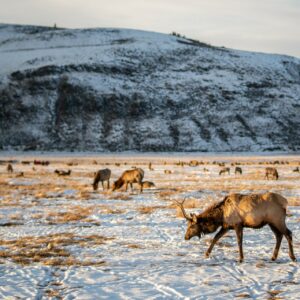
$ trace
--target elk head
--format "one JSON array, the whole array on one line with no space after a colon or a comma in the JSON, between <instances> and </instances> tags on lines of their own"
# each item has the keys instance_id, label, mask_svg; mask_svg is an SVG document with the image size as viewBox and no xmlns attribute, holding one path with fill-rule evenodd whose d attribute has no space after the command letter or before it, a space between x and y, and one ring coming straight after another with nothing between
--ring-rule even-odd
<instances>
[{"instance_id":1,"label":"elk head","mask_svg":"<svg viewBox=\"0 0 300 300\"><path fill-rule=\"evenodd\" d=\"M98 182L95 182L91 185L93 186L93 190L96 191L98 188Z\"/></svg>"},{"instance_id":2,"label":"elk head","mask_svg":"<svg viewBox=\"0 0 300 300\"><path fill-rule=\"evenodd\" d=\"M123 186L124 182L122 178L119 178L118 180L113 183L112 187L112 191L116 191L114 190L119 189Z\"/></svg>"},{"instance_id":3,"label":"elk head","mask_svg":"<svg viewBox=\"0 0 300 300\"><path fill-rule=\"evenodd\" d=\"M201 223L199 218L194 214L187 214L183 206L183 202L184 203L186 199L185 199L181 202L174 201L177 203L181 210L183 214L183 215L188 222L188 226L185 235L185 240L188 240L195 236L197 236L200 238L203 234L202 224Z\"/></svg>"}]
</instances>

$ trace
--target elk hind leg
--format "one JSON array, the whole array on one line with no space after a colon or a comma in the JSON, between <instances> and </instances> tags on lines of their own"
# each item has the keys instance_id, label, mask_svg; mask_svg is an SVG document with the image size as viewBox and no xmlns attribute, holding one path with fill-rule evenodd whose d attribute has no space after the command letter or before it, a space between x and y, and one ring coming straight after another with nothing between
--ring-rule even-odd
<instances>
[{"instance_id":1,"label":"elk hind leg","mask_svg":"<svg viewBox=\"0 0 300 300\"><path fill-rule=\"evenodd\" d=\"M287 227L285 233L283 233L286 238L288 242L289 250L289 255L292 261L296 261L296 257L295 257L293 249L292 237L292 233Z\"/></svg>"},{"instance_id":2,"label":"elk hind leg","mask_svg":"<svg viewBox=\"0 0 300 300\"><path fill-rule=\"evenodd\" d=\"M272 261L275 261L277 259L283 235L274 225L270 224L269 225L274 234L276 238L276 245L274 249L272 257Z\"/></svg>"}]
</instances>

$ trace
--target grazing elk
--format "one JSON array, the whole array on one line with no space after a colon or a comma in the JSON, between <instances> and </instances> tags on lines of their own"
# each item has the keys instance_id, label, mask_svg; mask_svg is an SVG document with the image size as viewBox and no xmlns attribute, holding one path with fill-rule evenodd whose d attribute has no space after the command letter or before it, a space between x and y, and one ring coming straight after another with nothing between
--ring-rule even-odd
<instances>
[{"instance_id":1,"label":"grazing elk","mask_svg":"<svg viewBox=\"0 0 300 300\"><path fill-rule=\"evenodd\" d=\"M13 173L13 169L12 164L9 163L7 166L7 172L9 173Z\"/></svg>"},{"instance_id":2,"label":"grazing elk","mask_svg":"<svg viewBox=\"0 0 300 300\"><path fill-rule=\"evenodd\" d=\"M230 230L234 229L237 237L239 252L239 261L242 262L244 258L242 245L243 237L243 227L256 228L260 228L268 224L276 237L276 245L273 253L272 260L276 260L277 258L283 235L284 235L288 242L290 259L294 261L296 260L293 250L292 237L292 232L286 226L285 220L286 216L287 200L279 194L273 193L266 193L264 194L251 194L247 195L237 194L231 194L227 196L220 202L213 205L198 215L194 214L188 215L183 206L183 202L177 202L182 211L183 215L188 220L188 227L185 236L185 240L188 240L195 236L201 238L202 235L215 232L219 227L220 229L212 241L206 253L208 258L214 246L220 238Z\"/></svg>"},{"instance_id":3,"label":"grazing elk","mask_svg":"<svg viewBox=\"0 0 300 300\"><path fill-rule=\"evenodd\" d=\"M104 181L107 181L107 189L111 188L110 187L110 183L109 182L111 174L111 170L107 168L106 169L102 169L95 173L94 181L92 185L93 185L93 189L96 190L98 189L98 184L100 180L102 185L103 191L104 189Z\"/></svg>"},{"instance_id":4,"label":"grazing elk","mask_svg":"<svg viewBox=\"0 0 300 300\"><path fill-rule=\"evenodd\" d=\"M153 163L149 162L148 167L150 171L153 171L154 170L152 166L152 164Z\"/></svg>"},{"instance_id":5,"label":"grazing elk","mask_svg":"<svg viewBox=\"0 0 300 300\"><path fill-rule=\"evenodd\" d=\"M143 189L146 188L150 188L155 187L155 184L152 182L148 181L144 181L142 182L143 188Z\"/></svg>"},{"instance_id":6,"label":"grazing elk","mask_svg":"<svg viewBox=\"0 0 300 300\"><path fill-rule=\"evenodd\" d=\"M144 171L140 168L134 168L136 169L124 171L120 178L116 181L114 183L112 189L114 192L116 189L120 189L125 183L126 187L126 191L127 191L128 183L129 183L131 187L131 191L133 191L133 183L138 183L140 186L140 191L142 194L143 190L143 186L142 182L144 175Z\"/></svg>"},{"instance_id":7,"label":"grazing elk","mask_svg":"<svg viewBox=\"0 0 300 300\"><path fill-rule=\"evenodd\" d=\"M47 161L34 160L34 165L40 165L47 166L51 163L48 161Z\"/></svg>"},{"instance_id":8,"label":"grazing elk","mask_svg":"<svg viewBox=\"0 0 300 300\"><path fill-rule=\"evenodd\" d=\"M300 172L299 167L295 167L297 168L293 169L293 172Z\"/></svg>"},{"instance_id":9,"label":"grazing elk","mask_svg":"<svg viewBox=\"0 0 300 300\"><path fill-rule=\"evenodd\" d=\"M242 174L242 168L240 167L235 167L235 175L239 173L241 176Z\"/></svg>"},{"instance_id":10,"label":"grazing elk","mask_svg":"<svg viewBox=\"0 0 300 300\"><path fill-rule=\"evenodd\" d=\"M189 162L189 166L191 167L195 167L199 165L199 162L197 160L193 160Z\"/></svg>"},{"instance_id":11,"label":"grazing elk","mask_svg":"<svg viewBox=\"0 0 300 300\"><path fill-rule=\"evenodd\" d=\"M266 177L269 181L269 176L271 176L271 178L278 180L279 176L277 169L272 167L267 167L265 170L265 179Z\"/></svg>"},{"instance_id":12,"label":"grazing elk","mask_svg":"<svg viewBox=\"0 0 300 300\"><path fill-rule=\"evenodd\" d=\"M222 168L219 172L219 175L225 174L227 172L228 175L230 175L230 168L228 167L224 167L226 168Z\"/></svg>"},{"instance_id":13,"label":"grazing elk","mask_svg":"<svg viewBox=\"0 0 300 300\"><path fill-rule=\"evenodd\" d=\"M57 169L53 172L55 173L59 176L70 176L71 174L71 170L66 171L64 170L59 170Z\"/></svg>"}]
</instances>

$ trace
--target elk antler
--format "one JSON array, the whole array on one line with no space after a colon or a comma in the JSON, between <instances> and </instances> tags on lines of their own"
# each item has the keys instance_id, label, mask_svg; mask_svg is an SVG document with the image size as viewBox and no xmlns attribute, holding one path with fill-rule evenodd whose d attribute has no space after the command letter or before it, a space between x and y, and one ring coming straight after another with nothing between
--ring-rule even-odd
<instances>
[{"instance_id":1,"label":"elk antler","mask_svg":"<svg viewBox=\"0 0 300 300\"><path fill-rule=\"evenodd\" d=\"M180 208L182 212L184 217L189 221L192 221L192 217L187 214L183 206L184 203L186 199L185 197L184 200L181 202L174 200L174 202L176 202Z\"/></svg>"}]
</instances>

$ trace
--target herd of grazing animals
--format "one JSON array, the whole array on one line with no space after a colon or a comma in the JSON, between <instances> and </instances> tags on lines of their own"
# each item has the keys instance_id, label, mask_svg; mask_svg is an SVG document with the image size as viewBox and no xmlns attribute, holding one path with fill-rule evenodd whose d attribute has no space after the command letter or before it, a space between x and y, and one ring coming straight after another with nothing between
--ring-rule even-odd
<instances>
[{"instance_id":1,"label":"herd of grazing animals","mask_svg":"<svg viewBox=\"0 0 300 300\"><path fill-rule=\"evenodd\" d=\"M296 260L293 248L292 233L287 227L285 222L286 218L287 200L279 194L273 193L257 194L253 193L248 195L238 194L229 194L221 201L211 206L201 213L197 214L188 214L183 206L184 202L176 202L188 224L185 236L185 240L189 240L193 237L199 237L219 230L213 239L206 253L206 257L208 257L217 241L230 230L234 230L238 241L239 259L240 263L244 260L243 247L243 228L247 227L252 228L259 228L268 225L274 234L276 239L276 245L273 252L272 259L276 261L283 236L285 237L288 243L289 251L289 255L292 261ZM133 167L133 169L124 171L118 179L112 184L112 192L125 186L126 192L129 183L133 192L133 183L139 184L141 194L144 188L151 188L155 187L155 183L148 181L143 181L144 177L144 172L142 168ZM95 192L98 188L99 181L104 191L104 181L106 181L108 190L110 186L111 170L107 168L95 172L92 185ZM274 179L278 180L279 176L277 169L274 167L265 167L265 180ZM219 175L225 174L230 175L230 168L223 163L218 165L220 166ZM53 171L59 176L71 176L71 170L57 170ZM38 161L34 160L34 165L40 164L44 166L49 166L49 161ZM14 173L13 165L10 162L7 166L7 173ZM235 175L239 174L243 174L242 168L236 166L234 170ZM196 167L200 164L196 161L191 161L188 165L191 167ZM164 170L165 175L172 174L172 170ZM151 161L148 165L149 170L154 171ZM24 176L24 172L19 172L15 177ZM185 163L180 162L176 165L183 167ZM203 172L209 172L208 168L203 168ZM292 171L299 172L299 166ZM116 163L116 167L121 165Z\"/></svg>"}]
</instances>

